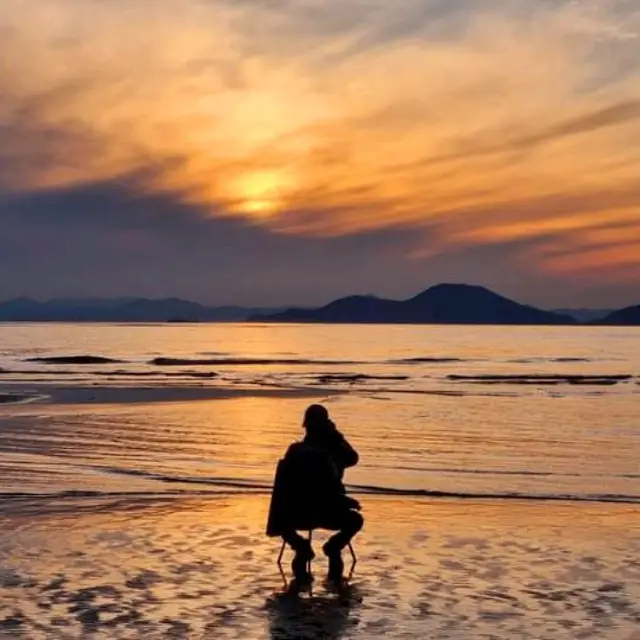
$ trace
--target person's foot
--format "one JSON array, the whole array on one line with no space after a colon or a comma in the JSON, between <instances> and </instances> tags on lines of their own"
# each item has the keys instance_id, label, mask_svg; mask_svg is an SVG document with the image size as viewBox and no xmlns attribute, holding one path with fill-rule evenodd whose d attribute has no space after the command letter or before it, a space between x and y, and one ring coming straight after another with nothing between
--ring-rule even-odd
<instances>
[{"instance_id":1,"label":"person's foot","mask_svg":"<svg viewBox=\"0 0 640 640\"><path fill-rule=\"evenodd\" d=\"M304 544L300 544L296 551L291 567L295 578L298 582L303 584L311 581L312 577L309 570L309 562L316 556L309 541L305 541Z\"/></svg>"},{"instance_id":2,"label":"person's foot","mask_svg":"<svg viewBox=\"0 0 640 640\"><path fill-rule=\"evenodd\" d=\"M327 578L330 582L338 583L342 582L344 569L344 564L341 553L341 549L338 548L329 541L324 545L323 550L329 561L328 572Z\"/></svg>"}]
</instances>

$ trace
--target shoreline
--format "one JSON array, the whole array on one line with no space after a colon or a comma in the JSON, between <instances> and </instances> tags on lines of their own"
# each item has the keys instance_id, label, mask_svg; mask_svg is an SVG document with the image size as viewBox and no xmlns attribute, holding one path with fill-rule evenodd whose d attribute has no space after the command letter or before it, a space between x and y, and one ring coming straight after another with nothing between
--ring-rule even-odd
<instances>
[{"instance_id":1,"label":"shoreline","mask_svg":"<svg viewBox=\"0 0 640 640\"><path fill-rule=\"evenodd\" d=\"M18 381L3 383L0 387L0 407L8 407L25 404L45 404L64 405L87 404L136 404L205 401L209 400L257 397L292 399L301 398L323 398L347 394L350 391L323 388L281 387L240 387L236 388L205 386L149 386L83 385L47 383L26 384Z\"/></svg>"},{"instance_id":2,"label":"shoreline","mask_svg":"<svg viewBox=\"0 0 640 640\"><path fill-rule=\"evenodd\" d=\"M261 484L221 481L217 483L205 480L175 478L170 482L176 487L172 490L141 489L137 490L110 490L72 489L48 492L22 492L0 491L0 514L8 512L11 508L23 506L40 507L44 512L49 506L67 504L80 505L94 502L143 503L153 506L154 502L206 501L222 499L242 499L248 497L270 497L272 489L269 483ZM468 493L421 490L406 490L388 489L378 492L370 492L357 485L347 485L348 493L363 501L410 503L432 508L444 503L471 509L480 507L549 509L556 508L606 508L619 509L623 513L637 511L636 505L640 504L640 496L589 496ZM210 484L210 488L193 488L194 485L204 487Z\"/></svg>"}]
</instances>

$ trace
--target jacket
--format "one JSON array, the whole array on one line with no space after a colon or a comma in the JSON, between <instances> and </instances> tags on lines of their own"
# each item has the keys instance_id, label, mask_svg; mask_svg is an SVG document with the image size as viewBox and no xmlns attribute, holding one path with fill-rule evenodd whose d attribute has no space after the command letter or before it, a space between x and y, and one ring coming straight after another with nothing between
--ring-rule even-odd
<instances>
[{"instance_id":1,"label":"jacket","mask_svg":"<svg viewBox=\"0 0 640 640\"><path fill-rule=\"evenodd\" d=\"M284 531L312 529L331 519L333 515L351 508L353 501L347 497L342 478L345 468L356 464L358 460L357 454L336 429L337 436L326 442L318 442L316 438L306 437L303 441L292 444L277 465L272 492L266 533L270 536L281 536Z\"/></svg>"}]
</instances>

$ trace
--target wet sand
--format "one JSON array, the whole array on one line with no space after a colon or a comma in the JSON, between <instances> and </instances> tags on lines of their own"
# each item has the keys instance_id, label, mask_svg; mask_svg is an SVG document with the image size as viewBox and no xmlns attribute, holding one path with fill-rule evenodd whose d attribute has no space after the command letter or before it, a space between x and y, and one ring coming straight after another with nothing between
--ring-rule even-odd
<instances>
[{"instance_id":1,"label":"wet sand","mask_svg":"<svg viewBox=\"0 0 640 640\"><path fill-rule=\"evenodd\" d=\"M366 526L354 544L359 560L350 584L338 593L323 583L324 563L321 556L312 564L316 579L311 593L289 593L275 563L280 543L263 535L267 496L233 495L207 498L13 499L4 501L0 513L0 634L14 638L274 638L547 638L551 639L602 638L629 640L640 639L640 516L637 507L626 505L378 498L363 498ZM314 545L319 552L324 534L317 533Z\"/></svg>"},{"instance_id":2,"label":"wet sand","mask_svg":"<svg viewBox=\"0 0 640 640\"><path fill-rule=\"evenodd\" d=\"M35 402L47 404L75 405L86 404L128 404L170 402L184 402L251 397L302 398L324 398L334 395L339 395L346 392L320 388L298 388L261 385L253 387L245 386L233 388L208 385L123 386L111 385L67 385L40 383L32 384L15 383L3 385L0 389L0 404L13 404L29 402Z\"/></svg>"}]
</instances>

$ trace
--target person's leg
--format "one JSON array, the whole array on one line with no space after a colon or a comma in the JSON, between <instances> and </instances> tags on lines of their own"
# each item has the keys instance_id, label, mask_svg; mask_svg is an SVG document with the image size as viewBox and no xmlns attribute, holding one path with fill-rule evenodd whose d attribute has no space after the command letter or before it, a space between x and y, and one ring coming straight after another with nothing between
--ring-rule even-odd
<instances>
[{"instance_id":1,"label":"person's leg","mask_svg":"<svg viewBox=\"0 0 640 640\"><path fill-rule=\"evenodd\" d=\"M295 578L300 581L306 581L310 579L310 574L308 570L308 564L315 556L309 540L298 534L295 530L283 532L282 539L294 549L295 555L291 566Z\"/></svg>"},{"instance_id":2,"label":"person's leg","mask_svg":"<svg viewBox=\"0 0 640 640\"><path fill-rule=\"evenodd\" d=\"M361 530L364 522L362 515L358 512L354 510L346 510L332 516L322 527L332 530L338 530L338 532L328 540L323 547L324 552L329 560L329 569L328 576L330 580L341 580L344 569L344 565L341 554L342 549L348 545L353 537Z\"/></svg>"},{"instance_id":3,"label":"person's leg","mask_svg":"<svg viewBox=\"0 0 640 640\"><path fill-rule=\"evenodd\" d=\"M332 530L337 530L337 532L325 545L325 549L328 548L333 551L339 552L350 543L351 539L361 530L364 523L364 519L358 511L352 510L346 510L333 516L324 528Z\"/></svg>"},{"instance_id":4,"label":"person's leg","mask_svg":"<svg viewBox=\"0 0 640 640\"><path fill-rule=\"evenodd\" d=\"M305 549L309 542L309 541L302 536L298 534L296 530L290 530L292 531L287 531L282 534L283 539L294 551L298 551L300 549Z\"/></svg>"}]
</instances>

